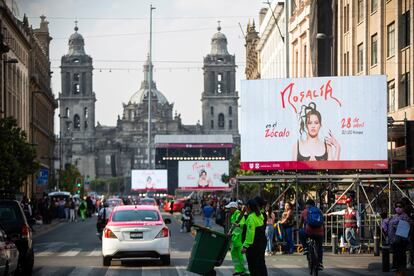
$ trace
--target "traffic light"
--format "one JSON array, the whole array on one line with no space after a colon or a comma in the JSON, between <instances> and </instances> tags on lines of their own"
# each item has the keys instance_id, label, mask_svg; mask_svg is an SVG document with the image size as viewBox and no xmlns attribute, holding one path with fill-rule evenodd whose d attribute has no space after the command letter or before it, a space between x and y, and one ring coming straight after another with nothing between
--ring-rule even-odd
<instances>
[{"instance_id":1,"label":"traffic light","mask_svg":"<svg viewBox=\"0 0 414 276\"><path fill-rule=\"evenodd\" d=\"M81 193L81 179L77 178L76 181L76 193L79 194Z\"/></svg>"}]
</instances>

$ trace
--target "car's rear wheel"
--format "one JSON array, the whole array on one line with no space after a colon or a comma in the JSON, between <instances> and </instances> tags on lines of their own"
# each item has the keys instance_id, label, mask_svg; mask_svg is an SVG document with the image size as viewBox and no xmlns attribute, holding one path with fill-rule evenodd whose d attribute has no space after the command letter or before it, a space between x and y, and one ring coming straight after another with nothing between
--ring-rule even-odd
<instances>
[{"instance_id":1,"label":"car's rear wheel","mask_svg":"<svg viewBox=\"0 0 414 276\"><path fill-rule=\"evenodd\" d=\"M111 264L111 257L107 257L103 256L103 266L110 266Z\"/></svg>"},{"instance_id":2,"label":"car's rear wheel","mask_svg":"<svg viewBox=\"0 0 414 276\"><path fill-rule=\"evenodd\" d=\"M162 263L167 266L170 265L170 255L164 255L160 257Z\"/></svg>"}]
</instances>

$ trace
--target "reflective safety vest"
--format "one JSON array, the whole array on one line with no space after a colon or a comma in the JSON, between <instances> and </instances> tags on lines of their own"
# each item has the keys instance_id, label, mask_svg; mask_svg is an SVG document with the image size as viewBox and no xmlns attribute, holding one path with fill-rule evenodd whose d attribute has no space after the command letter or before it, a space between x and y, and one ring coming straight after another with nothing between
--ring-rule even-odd
<instances>
[{"instance_id":1,"label":"reflective safety vest","mask_svg":"<svg viewBox=\"0 0 414 276\"><path fill-rule=\"evenodd\" d=\"M345 211L344 218L344 224L345 228L355 228L357 227L357 223L356 210L352 210L350 213L347 208Z\"/></svg>"}]
</instances>

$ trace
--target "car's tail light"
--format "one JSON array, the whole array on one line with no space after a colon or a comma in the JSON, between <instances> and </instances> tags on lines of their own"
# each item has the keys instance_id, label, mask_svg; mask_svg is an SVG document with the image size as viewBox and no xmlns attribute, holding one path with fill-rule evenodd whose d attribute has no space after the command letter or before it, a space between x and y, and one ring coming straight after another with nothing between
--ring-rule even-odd
<instances>
[{"instance_id":1,"label":"car's tail light","mask_svg":"<svg viewBox=\"0 0 414 276\"><path fill-rule=\"evenodd\" d=\"M159 232L155 238L161 238L168 237L169 235L169 229L167 227L163 227L165 228L162 228L160 232Z\"/></svg>"},{"instance_id":2,"label":"car's tail light","mask_svg":"<svg viewBox=\"0 0 414 276\"><path fill-rule=\"evenodd\" d=\"M108 228L105 228L104 231L104 237L107 238L117 238L115 234Z\"/></svg>"},{"instance_id":3,"label":"car's tail light","mask_svg":"<svg viewBox=\"0 0 414 276\"><path fill-rule=\"evenodd\" d=\"M28 226L24 224L22 227L21 233L21 237L24 238L28 238L29 234L29 228Z\"/></svg>"}]
</instances>

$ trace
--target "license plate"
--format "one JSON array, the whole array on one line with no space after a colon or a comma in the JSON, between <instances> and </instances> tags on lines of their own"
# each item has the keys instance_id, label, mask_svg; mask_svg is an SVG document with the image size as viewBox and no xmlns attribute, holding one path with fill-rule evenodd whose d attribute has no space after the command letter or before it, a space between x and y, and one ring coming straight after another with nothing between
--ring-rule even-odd
<instances>
[{"instance_id":1,"label":"license plate","mask_svg":"<svg viewBox=\"0 0 414 276\"><path fill-rule=\"evenodd\" d=\"M143 233L141 232L131 232L130 234L130 238L135 239L142 239L143 237Z\"/></svg>"}]
</instances>

